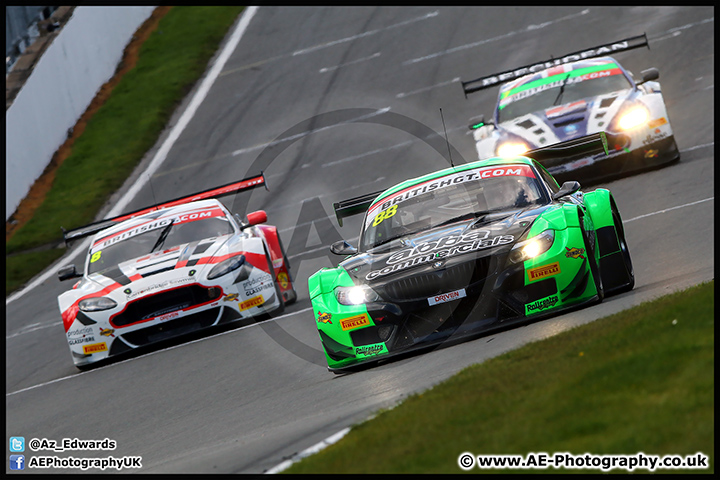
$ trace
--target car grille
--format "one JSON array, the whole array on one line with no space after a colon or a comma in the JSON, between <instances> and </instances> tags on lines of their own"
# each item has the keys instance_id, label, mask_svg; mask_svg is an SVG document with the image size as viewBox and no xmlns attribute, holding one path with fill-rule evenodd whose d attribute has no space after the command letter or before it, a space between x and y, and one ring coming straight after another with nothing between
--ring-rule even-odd
<instances>
[{"instance_id":1,"label":"car grille","mask_svg":"<svg viewBox=\"0 0 720 480\"><path fill-rule=\"evenodd\" d=\"M490 257L488 256L472 262L465 262L449 268L421 274L404 278L390 282L381 289L381 294L384 299L391 301L416 300L464 288L487 277Z\"/></svg>"},{"instance_id":2,"label":"car grille","mask_svg":"<svg viewBox=\"0 0 720 480\"><path fill-rule=\"evenodd\" d=\"M111 318L111 324L116 327L120 327L161 315L210 302L220 297L222 293L221 289L217 287L203 287L199 285L192 285L166 291L130 302L124 311Z\"/></svg>"},{"instance_id":3,"label":"car grille","mask_svg":"<svg viewBox=\"0 0 720 480\"><path fill-rule=\"evenodd\" d=\"M173 320L152 325L148 327L123 334L120 338L126 340L133 345L140 346L160 341L209 327L217 320L221 307L215 307L193 314L189 315Z\"/></svg>"}]
</instances>

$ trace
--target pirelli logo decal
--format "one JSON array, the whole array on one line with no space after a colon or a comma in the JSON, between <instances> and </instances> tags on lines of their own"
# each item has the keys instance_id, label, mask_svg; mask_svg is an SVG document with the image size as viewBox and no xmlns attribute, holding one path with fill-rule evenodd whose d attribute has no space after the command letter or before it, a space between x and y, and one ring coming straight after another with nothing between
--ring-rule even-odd
<instances>
[{"instance_id":1,"label":"pirelli logo decal","mask_svg":"<svg viewBox=\"0 0 720 480\"><path fill-rule=\"evenodd\" d=\"M340 324L343 331L346 331L371 324L367 316L363 314L358 316L348 318L340 321Z\"/></svg>"},{"instance_id":2,"label":"pirelli logo decal","mask_svg":"<svg viewBox=\"0 0 720 480\"><path fill-rule=\"evenodd\" d=\"M264 303L262 295L257 296L249 299L239 304L239 310L242 311L254 307L261 305Z\"/></svg>"},{"instance_id":3,"label":"pirelli logo decal","mask_svg":"<svg viewBox=\"0 0 720 480\"><path fill-rule=\"evenodd\" d=\"M528 269L528 275L529 281L533 281L560 273L560 269L559 262L555 262L555 263L539 267Z\"/></svg>"},{"instance_id":4,"label":"pirelli logo decal","mask_svg":"<svg viewBox=\"0 0 720 480\"><path fill-rule=\"evenodd\" d=\"M107 349L107 344L104 342L100 342L102 343L99 343L88 345L83 346L83 353L86 354L91 354L106 351Z\"/></svg>"}]
</instances>

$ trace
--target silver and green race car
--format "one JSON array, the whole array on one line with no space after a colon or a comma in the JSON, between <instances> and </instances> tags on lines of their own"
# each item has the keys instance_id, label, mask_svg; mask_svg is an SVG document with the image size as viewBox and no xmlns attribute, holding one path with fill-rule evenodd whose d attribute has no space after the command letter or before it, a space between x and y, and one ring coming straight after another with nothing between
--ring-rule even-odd
<instances>
[{"instance_id":1,"label":"silver and green race car","mask_svg":"<svg viewBox=\"0 0 720 480\"><path fill-rule=\"evenodd\" d=\"M527 156L488 159L451 167L400 183L389 189L333 204L339 224L347 216L365 213L357 247L342 239L331 246L333 254L348 256L335 268L324 268L309 277L309 291L316 323L330 371L339 373L401 353L469 335L499 329L602 301L605 295L630 290L634 285L633 269L618 208L610 191L602 188L583 194L579 182L569 181L560 186L539 162ZM574 144L572 151L607 150L603 134ZM559 154L569 154L567 144Z\"/></svg>"}]
</instances>

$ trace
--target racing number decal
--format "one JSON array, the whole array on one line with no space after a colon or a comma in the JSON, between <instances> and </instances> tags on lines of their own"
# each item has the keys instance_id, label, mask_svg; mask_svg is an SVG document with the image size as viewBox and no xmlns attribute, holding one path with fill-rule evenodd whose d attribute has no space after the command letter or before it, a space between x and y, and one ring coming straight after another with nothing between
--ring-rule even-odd
<instances>
[{"instance_id":1,"label":"racing number decal","mask_svg":"<svg viewBox=\"0 0 720 480\"><path fill-rule=\"evenodd\" d=\"M378 225L383 221L388 218L390 218L396 214L398 205L396 204L386 210L378 213L373 222L372 225L374 227Z\"/></svg>"},{"instance_id":2,"label":"racing number decal","mask_svg":"<svg viewBox=\"0 0 720 480\"><path fill-rule=\"evenodd\" d=\"M91 256L90 263L93 263L100 259L101 255L101 251L97 251Z\"/></svg>"}]
</instances>

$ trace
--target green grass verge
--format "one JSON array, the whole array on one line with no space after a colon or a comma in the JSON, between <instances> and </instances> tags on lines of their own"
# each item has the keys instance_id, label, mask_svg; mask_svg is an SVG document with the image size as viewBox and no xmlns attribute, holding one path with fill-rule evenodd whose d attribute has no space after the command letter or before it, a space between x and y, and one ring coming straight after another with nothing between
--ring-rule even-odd
<instances>
[{"instance_id":1,"label":"green grass verge","mask_svg":"<svg viewBox=\"0 0 720 480\"><path fill-rule=\"evenodd\" d=\"M173 7L161 20L156 31L143 43L136 66L124 76L109 98L88 123L84 132L77 140L70 155L59 168L51 190L30 221L20 228L6 244L6 254L15 253L62 240L61 225L67 229L91 223L101 207L122 184L156 141L179 103L202 75L220 43L244 7L240 6L179 7ZM43 269L39 262L34 262L26 267L6 271L6 284L21 285Z\"/></svg>"},{"instance_id":2,"label":"green grass verge","mask_svg":"<svg viewBox=\"0 0 720 480\"><path fill-rule=\"evenodd\" d=\"M463 473L456 462L461 453L469 452L475 455L544 453L603 454L691 455L700 452L710 457L708 470L666 470L675 473L709 473L714 472L714 280L531 344L466 369L431 390L410 397L394 409L382 411L377 417L352 428L342 440L288 468L284 473ZM555 473L556 469L528 470L524 473ZM470 473L493 472L475 467ZM523 470L496 470L514 474ZM573 469L577 473L601 471Z\"/></svg>"},{"instance_id":3,"label":"green grass verge","mask_svg":"<svg viewBox=\"0 0 720 480\"><path fill-rule=\"evenodd\" d=\"M65 249L50 249L39 251L19 254L6 257L6 296L19 288L32 277L28 272L34 272L39 273L65 253Z\"/></svg>"}]
</instances>

